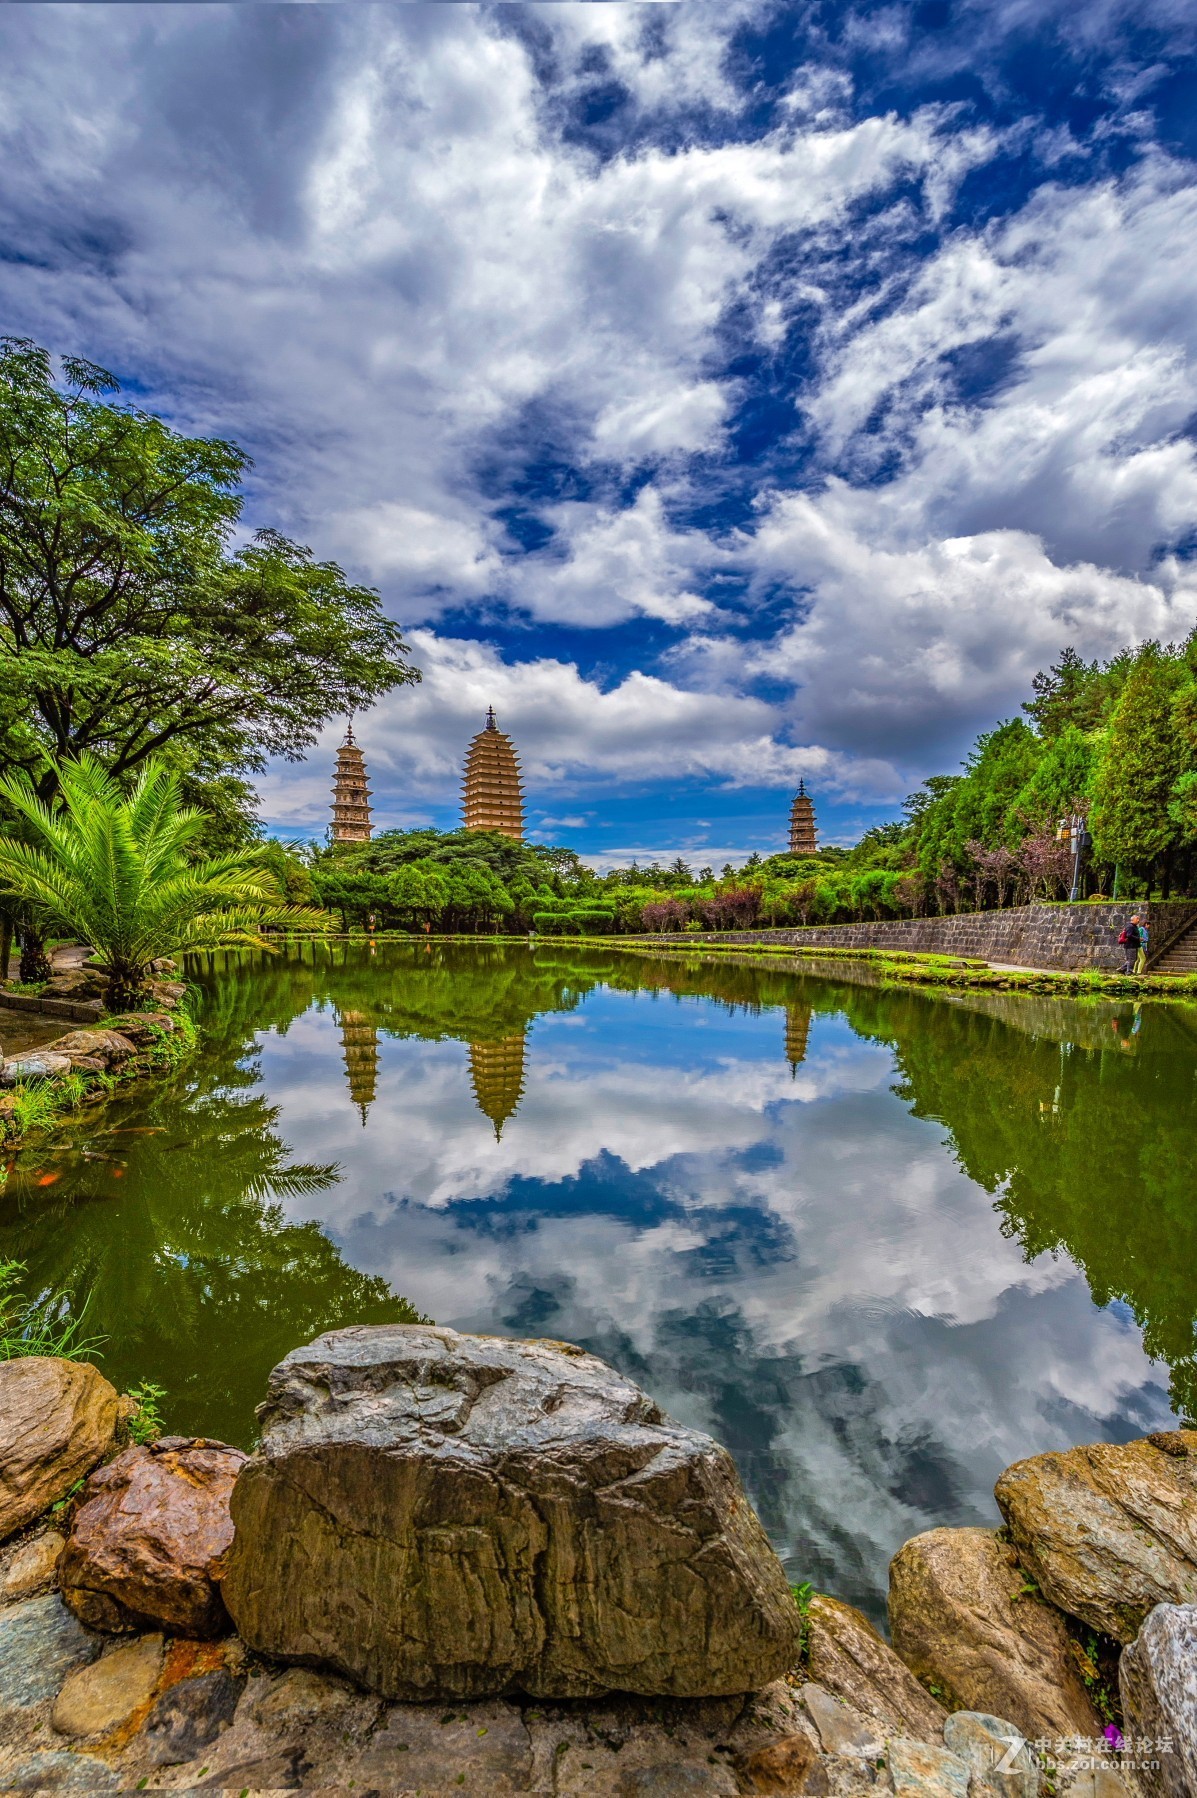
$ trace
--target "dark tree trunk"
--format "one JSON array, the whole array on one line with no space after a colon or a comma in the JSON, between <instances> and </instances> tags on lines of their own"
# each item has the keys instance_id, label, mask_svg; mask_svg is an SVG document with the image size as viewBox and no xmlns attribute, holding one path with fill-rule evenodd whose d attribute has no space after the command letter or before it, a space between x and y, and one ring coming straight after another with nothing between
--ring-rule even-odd
<instances>
[{"instance_id":1,"label":"dark tree trunk","mask_svg":"<svg viewBox=\"0 0 1197 1798\"><path fill-rule=\"evenodd\" d=\"M52 971L50 961L46 953L44 940L42 936L26 928L21 930L21 952L19 968L19 979L25 983L40 983L50 979Z\"/></svg>"},{"instance_id":2,"label":"dark tree trunk","mask_svg":"<svg viewBox=\"0 0 1197 1798\"><path fill-rule=\"evenodd\" d=\"M0 915L0 982L8 980L13 934L13 923L10 916Z\"/></svg>"},{"instance_id":3,"label":"dark tree trunk","mask_svg":"<svg viewBox=\"0 0 1197 1798\"><path fill-rule=\"evenodd\" d=\"M113 962L109 964L105 1003L110 1013L117 1014L143 1009L152 996L146 983L144 967Z\"/></svg>"}]
</instances>

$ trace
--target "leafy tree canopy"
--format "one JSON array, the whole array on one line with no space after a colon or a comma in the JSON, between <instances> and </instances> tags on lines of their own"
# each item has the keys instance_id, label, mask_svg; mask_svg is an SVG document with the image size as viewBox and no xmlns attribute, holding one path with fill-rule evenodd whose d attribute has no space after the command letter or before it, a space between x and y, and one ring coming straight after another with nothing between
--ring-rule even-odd
<instances>
[{"instance_id":1,"label":"leafy tree canopy","mask_svg":"<svg viewBox=\"0 0 1197 1798\"><path fill-rule=\"evenodd\" d=\"M398 627L384 616L377 593L349 581L341 568L269 529L238 549L229 547L243 507L238 486L249 460L232 442L181 435L149 412L113 400L120 386L108 372L78 358L63 358L61 384L55 381L49 353L26 339L0 338L0 762L34 775L44 796L54 789L53 763L89 750L119 776L160 751L214 776L259 769L268 755L298 758L330 717L368 704L396 685L418 679Z\"/></svg>"}]
</instances>

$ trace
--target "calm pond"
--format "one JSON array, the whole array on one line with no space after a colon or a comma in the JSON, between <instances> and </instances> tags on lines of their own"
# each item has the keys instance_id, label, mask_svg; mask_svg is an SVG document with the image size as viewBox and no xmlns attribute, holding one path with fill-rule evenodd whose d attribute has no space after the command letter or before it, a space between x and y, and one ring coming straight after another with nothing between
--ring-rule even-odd
<instances>
[{"instance_id":1,"label":"calm pond","mask_svg":"<svg viewBox=\"0 0 1197 1798\"><path fill-rule=\"evenodd\" d=\"M30 1288L74 1287L115 1382L158 1382L169 1428L250 1444L268 1370L285 1351L330 1326L406 1315L396 1297L454 1328L567 1338L608 1357L679 1418L727 1443L789 1571L881 1613L888 1556L920 1528L993 1519L992 1480L1009 1461L1053 1446L1136 1435L1196 1409L1197 1224L1192 1149L1197 1093L1197 1008L892 991L827 976L551 946L307 945L285 957L210 957L192 970L203 989L203 1052L172 1085L115 1102L54 1144L17 1157L0 1198L0 1255L28 1262Z\"/></svg>"}]
</instances>

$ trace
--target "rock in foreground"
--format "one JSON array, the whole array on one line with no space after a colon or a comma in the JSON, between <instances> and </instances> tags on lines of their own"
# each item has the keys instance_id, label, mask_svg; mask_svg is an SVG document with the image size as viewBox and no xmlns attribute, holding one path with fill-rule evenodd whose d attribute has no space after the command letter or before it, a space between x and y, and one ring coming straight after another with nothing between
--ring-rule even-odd
<instances>
[{"instance_id":1,"label":"rock in foreground","mask_svg":"<svg viewBox=\"0 0 1197 1798\"><path fill-rule=\"evenodd\" d=\"M811 1680L880 1724L884 1733L934 1740L942 1728L947 1712L922 1686L859 1610L833 1597L814 1593L810 1599L806 1664Z\"/></svg>"},{"instance_id":2,"label":"rock in foreground","mask_svg":"<svg viewBox=\"0 0 1197 1798\"><path fill-rule=\"evenodd\" d=\"M970 1710L1005 1717L1031 1739L1100 1734L1101 1722L1084 1688L1062 1617L1034 1594L1010 1546L993 1531L972 1527L932 1529L909 1540L891 1561L889 1611L894 1649L920 1678L936 1684L951 1701Z\"/></svg>"},{"instance_id":3,"label":"rock in foreground","mask_svg":"<svg viewBox=\"0 0 1197 1798\"><path fill-rule=\"evenodd\" d=\"M1177 1606L1164 1604L1153 1609L1134 1643L1121 1656L1119 1666L1120 1693L1127 1730L1156 1744L1138 1777L1147 1790L1171 1798L1192 1798L1197 1791L1197 1605ZM1150 1763L1158 1760L1158 1772Z\"/></svg>"},{"instance_id":4,"label":"rock in foreground","mask_svg":"<svg viewBox=\"0 0 1197 1798\"><path fill-rule=\"evenodd\" d=\"M92 1470L113 1445L118 1416L118 1393L93 1365L55 1358L35 1356L0 1362L0 1541L17 1532L67 1493L80 1478Z\"/></svg>"},{"instance_id":5,"label":"rock in foreground","mask_svg":"<svg viewBox=\"0 0 1197 1798\"><path fill-rule=\"evenodd\" d=\"M1033 1457L1010 1466L996 1483L995 1495L1022 1561L1050 1602L1124 1644L1131 1641L1154 1604L1197 1602L1197 1431L1177 1430L1121 1444L1100 1443Z\"/></svg>"},{"instance_id":6,"label":"rock in foreground","mask_svg":"<svg viewBox=\"0 0 1197 1798\"><path fill-rule=\"evenodd\" d=\"M130 1446L88 1480L59 1564L59 1580L65 1600L89 1627L114 1633L149 1627L193 1637L217 1636L228 1624L217 1581L219 1560L233 1538L228 1500L245 1455L220 1443L166 1436L152 1446Z\"/></svg>"},{"instance_id":7,"label":"rock in foreground","mask_svg":"<svg viewBox=\"0 0 1197 1798\"><path fill-rule=\"evenodd\" d=\"M763 1686L791 1666L798 1653L800 1621L785 1576L742 1490L729 1455L708 1437L674 1424L636 1387L596 1358L566 1345L471 1336L423 1325L335 1331L288 1355L271 1376L259 1451L240 1474L231 1502L237 1533L226 1564L223 1596L242 1636L252 1647L279 1657L326 1664L375 1691L403 1699L464 1698L521 1690L545 1698L618 1691L686 1697L737 1693Z\"/></svg>"}]
</instances>

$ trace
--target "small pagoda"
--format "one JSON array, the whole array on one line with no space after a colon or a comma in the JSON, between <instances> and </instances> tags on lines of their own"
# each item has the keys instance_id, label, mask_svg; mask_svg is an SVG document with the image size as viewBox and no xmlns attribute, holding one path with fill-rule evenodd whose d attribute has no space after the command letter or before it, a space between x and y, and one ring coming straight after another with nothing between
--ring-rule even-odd
<instances>
[{"instance_id":1,"label":"small pagoda","mask_svg":"<svg viewBox=\"0 0 1197 1798\"><path fill-rule=\"evenodd\" d=\"M370 795L363 752L356 742L350 719L344 741L338 749L333 791L333 802L330 838L333 843L368 841L372 835Z\"/></svg>"},{"instance_id":2,"label":"small pagoda","mask_svg":"<svg viewBox=\"0 0 1197 1798\"><path fill-rule=\"evenodd\" d=\"M799 786L793 802L790 818L790 834L789 849L791 854L814 855L818 853L816 825L813 803L805 788L804 780L800 779Z\"/></svg>"},{"instance_id":3,"label":"small pagoda","mask_svg":"<svg viewBox=\"0 0 1197 1798\"><path fill-rule=\"evenodd\" d=\"M496 831L521 841L524 833L523 798L518 756L510 738L498 729L492 706L484 728L471 741L465 761L463 781L463 826L468 831Z\"/></svg>"}]
</instances>

